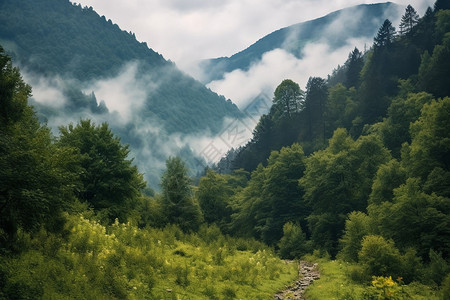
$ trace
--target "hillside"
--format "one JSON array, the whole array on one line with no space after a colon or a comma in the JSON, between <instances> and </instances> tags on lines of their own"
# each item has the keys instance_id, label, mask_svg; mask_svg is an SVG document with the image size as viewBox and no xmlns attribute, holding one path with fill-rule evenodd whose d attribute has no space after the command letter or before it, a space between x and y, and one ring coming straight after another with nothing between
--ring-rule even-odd
<instances>
[{"instance_id":1,"label":"hillside","mask_svg":"<svg viewBox=\"0 0 450 300\"><path fill-rule=\"evenodd\" d=\"M118 25L98 14L91 8L57 0L23 1L0 0L0 43L16 64L24 70L24 79L33 86L33 96L31 100L41 120L47 122L57 135L57 128L67 122L74 122L88 118L98 123L107 122L122 139L131 146L132 155L145 164L140 166L151 186L158 188L159 175L165 159L171 155L183 155L193 168L198 163L194 157L191 142L182 140L186 136L219 133L224 118L239 118L242 114L232 102L216 94L194 79L181 71L172 63L143 43L138 42L133 33L121 30Z\"/></svg>"},{"instance_id":2,"label":"hillside","mask_svg":"<svg viewBox=\"0 0 450 300\"><path fill-rule=\"evenodd\" d=\"M331 13L323 17L289 26L275 31L265 36L244 50L229 57L224 57L207 60L202 62L201 65L204 75L201 82L208 83L214 80L219 80L223 78L224 74L237 69L248 70L251 64L261 60L263 54L278 48L283 49L299 58L303 56L302 51L306 44L311 43L324 43L329 45L331 49L336 49L346 44L348 38L370 38L374 36L380 24L387 18L396 19L401 12L402 8L394 3L387 2L376 4L354 6Z\"/></svg>"},{"instance_id":3,"label":"hillside","mask_svg":"<svg viewBox=\"0 0 450 300\"><path fill-rule=\"evenodd\" d=\"M169 132L181 132L186 133L207 128L217 132L220 125L217 121L226 116L234 117L239 116L239 111L234 105L210 91L187 75L179 71L174 64L166 60L159 54L148 48L147 44L138 42L133 33L123 31L104 16L100 17L93 9L72 4L68 1L45 0L41 1L17 1L1 0L0 5L0 20L3 25L0 29L0 41L17 64L38 75L55 76L76 80L82 83L95 79L116 77L128 62L138 62L139 66L136 77L145 77L147 84L153 88L151 95L147 95L145 108L142 114L149 113L163 123Z\"/></svg>"}]
</instances>

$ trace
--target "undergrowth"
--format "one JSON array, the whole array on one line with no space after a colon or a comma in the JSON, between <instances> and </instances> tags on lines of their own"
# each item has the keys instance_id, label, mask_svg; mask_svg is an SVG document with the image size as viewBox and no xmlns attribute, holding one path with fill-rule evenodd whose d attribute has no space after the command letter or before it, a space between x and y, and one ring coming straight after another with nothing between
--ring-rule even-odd
<instances>
[{"instance_id":1,"label":"undergrowth","mask_svg":"<svg viewBox=\"0 0 450 300\"><path fill-rule=\"evenodd\" d=\"M21 241L25 248L19 256L2 257L0 276L6 279L0 293L0 298L35 299L218 299L270 299L274 293L296 279L297 267L293 264L287 264L278 258L272 249L257 241L233 238L223 235L217 227L213 226L201 228L198 233L186 234L174 225L161 229L150 228L140 229L133 225L116 223L108 227L80 216L68 216L66 227L66 235L62 237L49 234L44 230L32 237L21 232Z\"/></svg>"}]
</instances>

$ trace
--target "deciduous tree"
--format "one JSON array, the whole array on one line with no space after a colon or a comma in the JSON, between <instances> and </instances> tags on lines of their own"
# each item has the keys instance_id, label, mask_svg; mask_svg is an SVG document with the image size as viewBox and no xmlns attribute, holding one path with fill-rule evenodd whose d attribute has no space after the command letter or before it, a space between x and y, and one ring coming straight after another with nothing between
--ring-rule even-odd
<instances>
[{"instance_id":1,"label":"deciduous tree","mask_svg":"<svg viewBox=\"0 0 450 300\"><path fill-rule=\"evenodd\" d=\"M59 138L58 145L65 147L70 147L81 153L80 167L83 169L80 175L81 185L77 193L78 197L82 200L88 202L96 211L101 212L101 215L112 221L116 218L123 222L126 221L128 211L132 209L137 199L145 185L142 174L139 173L137 167L133 165L132 159L128 159L129 150L127 146L121 144L120 139L113 134L106 123L97 126L89 120L82 120L76 126L70 125L66 127L60 127L61 134Z\"/></svg>"}]
</instances>

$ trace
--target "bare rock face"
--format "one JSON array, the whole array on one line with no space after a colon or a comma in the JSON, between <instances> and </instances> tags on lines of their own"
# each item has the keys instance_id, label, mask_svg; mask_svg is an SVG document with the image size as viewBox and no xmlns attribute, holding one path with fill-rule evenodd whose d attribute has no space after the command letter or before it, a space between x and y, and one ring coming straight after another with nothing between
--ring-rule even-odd
<instances>
[{"instance_id":1,"label":"bare rock face","mask_svg":"<svg viewBox=\"0 0 450 300\"><path fill-rule=\"evenodd\" d=\"M279 300L289 299L292 300L300 300L304 299L303 294L307 287L311 284L316 280L320 279L320 273L318 269L318 263L312 263L304 261L301 261L299 267L299 279L292 285L285 290L275 294L274 299Z\"/></svg>"}]
</instances>

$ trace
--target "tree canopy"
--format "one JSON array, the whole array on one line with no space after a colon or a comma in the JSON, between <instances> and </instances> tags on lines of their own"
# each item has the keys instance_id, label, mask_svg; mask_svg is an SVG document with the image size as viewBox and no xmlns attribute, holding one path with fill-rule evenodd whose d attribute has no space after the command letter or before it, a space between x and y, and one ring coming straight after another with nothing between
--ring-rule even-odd
<instances>
[{"instance_id":1,"label":"tree canopy","mask_svg":"<svg viewBox=\"0 0 450 300\"><path fill-rule=\"evenodd\" d=\"M70 125L66 127L60 127L60 136L58 140L58 145L72 148L80 154L79 166L81 169L80 176L80 185L77 191L77 196L82 200L90 204L95 210L100 212L111 221L117 218L122 221L126 220L127 211L133 207L137 198L140 194L145 185L142 174L139 173L137 167L132 163L132 159L128 159L129 151L128 146L121 144L120 139L113 134L106 123L97 126L89 120L82 120L76 126Z\"/></svg>"}]
</instances>

